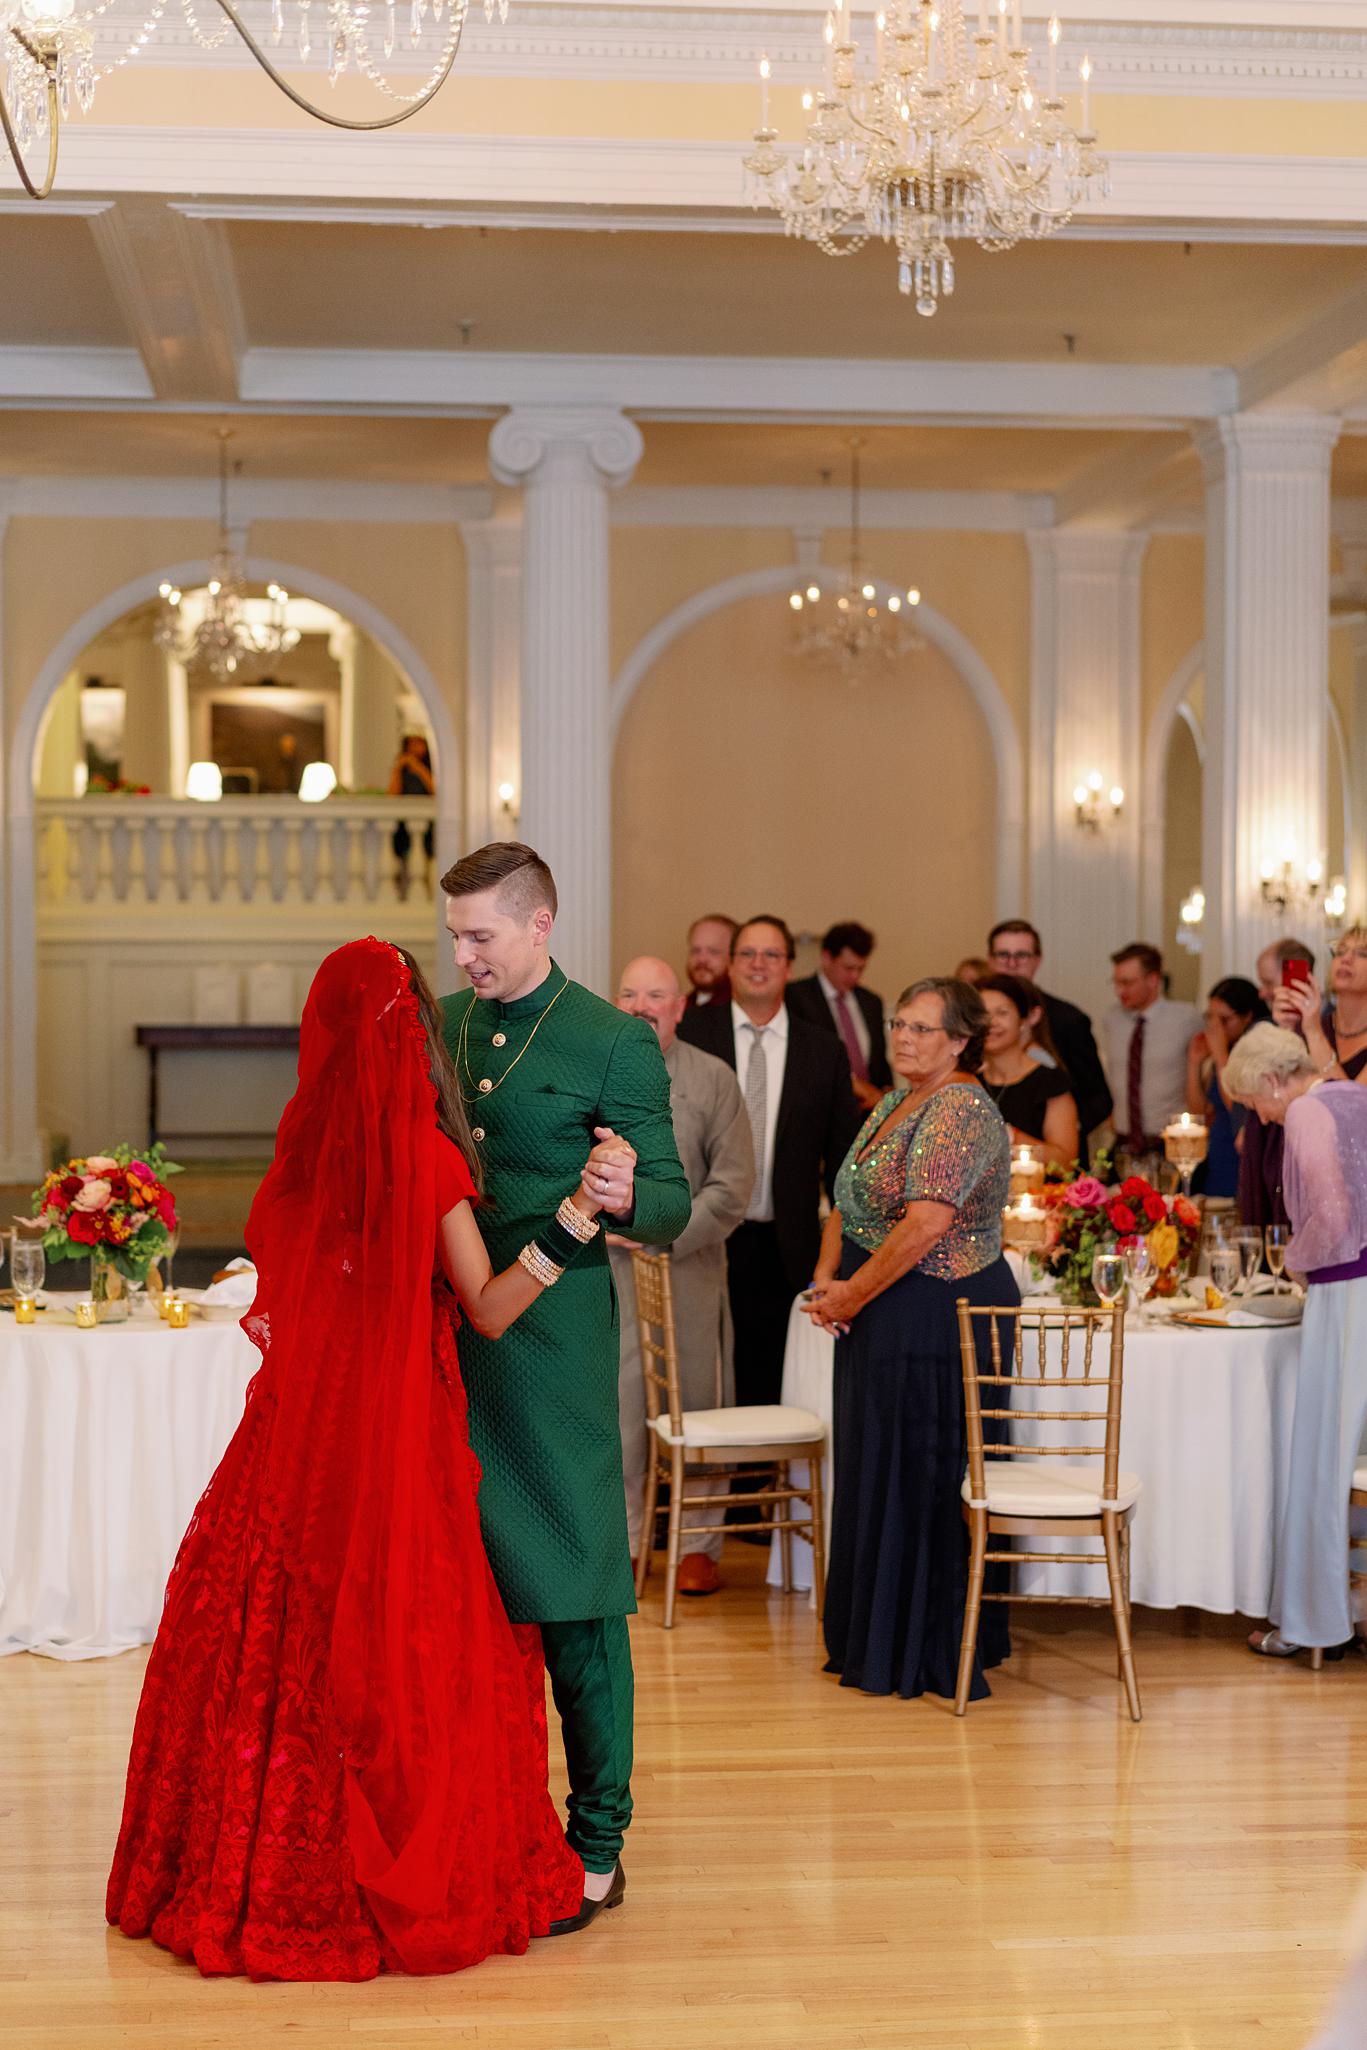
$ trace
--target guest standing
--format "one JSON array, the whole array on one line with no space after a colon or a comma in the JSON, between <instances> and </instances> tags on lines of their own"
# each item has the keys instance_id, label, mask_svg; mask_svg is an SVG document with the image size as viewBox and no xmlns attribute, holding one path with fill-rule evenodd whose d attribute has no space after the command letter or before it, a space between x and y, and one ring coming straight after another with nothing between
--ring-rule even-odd
<instances>
[{"instance_id":1,"label":"guest standing","mask_svg":"<svg viewBox=\"0 0 1367 2050\"><path fill-rule=\"evenodd\" d=\"M737 931L731 956L732 1002L687 1010L679 1027L680 1038L726 1061L737 1073L754 1139L757 1178L745 1218L727 1242L728 1286L735 1335L737 1400L743 1404L778 1402L792 1298L811 1280L821 1241L820 1203L823 1186L830 1190L858 1123L846 1057L834 1036L790 1015L783 1001L796 946L784 920L768 914L749 921Z\"/></svg>"},{"instance_id":2,"label":"guest standing","mask_svg":"<svg viewBox=\"0 0 1367 2050\"><path fill-rule=\"evenodd\" d=\"M663 959L644 957L629 963L618 982L616 1008L646 1021L656 1033L670 1078L670 1103L675 1142L692 1193L692 1217L670 1246L672 1291L682 1401L685 1409L712 1409L734 1403L733 1343L726 1287L726 1241L745 1215L755 1180L753 1143L745 1104L734 1072L725 1062L677 1039L685 1002L675 972ZM629 1241L609 1234L609 1259L620 1302L621 1354L619 1400L629 1543L634 1554L639 1547L648 1446L642 1367ZM680 1593L702 1596L720 1588L721 1533L696 1533L685 1514L678 1585ZM702 1484L687 1483L684 1491L725 1492L715 1478ZM702 1520L716 1522L714 1511Z\"/></svg>"},{"instance_id":3,"label":"guest standing","mask_svg":"<svg viewBox=\"0 0 1367 2050\"><path fill-rule=\"evenodd\" d=\"M1231 1049L1253 1024L1268 1021L1268 1012L1256 986L1245 978L1229 977L1214 985L1207 1000L1203 1031L1192 1041L1188 1056L1187 1108L1206 1121L1209 1133L1207 1158L1199 1170L1195 1185L1204 1196L1226 1199L1238 1194L1241 1144L1247 1122L1247 1111L1227 1096L1223 1077Z\"/></svg>"},{"instance_id":4,"label":"guest standing","mask_svg":"<svg viewBox=\"0 0 1367 2050\"><path fill-rule=\"evenodd\" d=\"M1251 1118L1246 1121L1241 1149L1237 1195L1241 1220L1248 1225L1287 1225L1288 1220L1282 1188L1283 1127ZM1288 936L1266 947L1257 957L1256 970L1259 994L1269 1009L1283 982L1283 966L1291 962L1302 963L1313 974L1315 955L1307 943Z\"/></svg>"},{"instance_id":5,"label":"guest standing","mask_svg":"<svg viewBox=\"0 0 1367 2050\"><path fill-rule=\"evenodd\" d=\"M864 1113L875 1106L892 1083L886 1049L884 1000L861 985L875 943L872 931L857 922L848 921L831 926L820 942L820 966L816 975L789 982L786 1001L790 1012L823 1030L836 1033L846 1051L855 1098Z\"/></svg>"},{"instance_id":6,"label":"guest standing","mask_svg":"<svg viewBox=\"0 0 1367 2050\"><path fill-rule=\"evenodd\" d=\"M1082 1162L1086 1163L1088 1137L1111 1116L1113 1103L1090 1019L1079 1007L1042 990L1045 1020L1060 1063L1071 1082L1080 1120ZM1041 936L1027 920L1015 918L998 923L989 935L988 950L993 970L1015 975L1038 986L1043 954Z\"/></svg>"},{"instance_id":7,"label":"guest standing","mask_svg":"<svg viewBox=\"0 0 1367 2050\"><path fill-rule=\"evenodd\" d=\"M1283 982L1282 971L1283 965L1289 962L1303 963L1313 971L1315 962L1314 952L1308 944L1293 937L1287 937L1271 944L1257 956L1256 973L1259 995L1270 1008L1273 998Z\"/></svg>"},{"instance_id":8,"label":"guest standing","mask_svg":"<svg viewBox=\"0 0 1367 2050\"><path fill-rule=\"evenodd\" d=\"M1225 1087L1265 1122L1282 1123L1285 1135L1284 1187L1294 1233L1287 1249L1287 1267L1309 1278L1298 1369L1288 1491L1276 1548L1270 1629L1252 1632L1249 1647L1265 1656L1288 1657L1303 1646L1335 1651L1353 1638L1348 1573L1348 1494L1367 1415L1367 1091L1351 1082L1323 1080L1313 1055L1298 1035L1268 1023L1248 1030L1229 1057Z\"/></svg>"},{"instance_id":9,"label":"guest standing","mask_svg":"<svg viewBox=\"0 0 1367 2050\"><path fill-rule=\"evenodd\" d=\"M967 1540L959 1494L966 1465L966 1438L956 1301L1012 1307L1020 1298L1002 1252L1001 1221L1010 1186L1010 1149L1005 1125L977 1078L988 1026L977 992L949 978L914 983L899 999L891 1034L896 1086L866 1122L840 1171L814 1280L809 1315L837 1337L834 1394L835 1497L825 1619L829 1666L846 1686L877 1694L954 1696L967 1583ZM972 1695L988 1692L982 1669L1006 1657L1009 1645L1003 1612L989 1603L974 1668ZM982 1322L977 1335L984 1363L990 1351L990 1326Z\"/></svg>"},{"instance_id":10,"label":"guest standing","mask_svg":"<svg viewBox=\"0 0 1367 2050\"><path fill-rule=\"evenodd\" d=\"M975 987L984 976L992 972L992 965L986 958L978 956L969 956L959 961L952 978Z\"/></svg>"},{"instance_id":11,"label":"guest standing","mask_svg":"<svg viewBox=\"0 0 1367 2050\"><path fill-rule=\"evenodd\" d=\"M736 921L725 914L708 914L694 922L688 932L686 966L689 989L686 1001L689 1008L716 1005L724 1009L730 998L729 965L731 948L738 928Z\"/></svg>"},{"instance_id":12,"label":"guest standing","mask_svg":"<svg viewBox=\"0 0 1367 2050\"><path fill-rule=\"evenodd\" d=\"M1327 1003L1312 975L1302 983L1276 989L1272 1002L1273 1017L1279 1025L1302 1032L1317 1071L1325 1078L1367 1082L1367 927L1355 924L1332 949L1330 995Z\"/></svg>"},{"instance_id":13,"label":"guest standing","mask_svg":"<svg viewBox=\"0 0 1367 2050\"><path fill-rule=\"evenodd\" d=\"M1078 1161L1080 1140L1078 1109L1069 1078L1058 1064L1044 1013L1042 994L1032 983L1006 974L988 974L976 985L989 1020L982 1070L983 1085L1006 1121L1012 1142L1031 1142L1044 1162L1071 1167ZM1051 1056L1050 1065L1042 1065L1033 1057L1038 1046Z\"/></svg>"},{"instance_id":14,"label":"guest standing","mask_svg":"<svg viewBox=\"0 0 1367 2050\"><path fill-rule=\"evenodd\" d=\"M435 787L429 744L421 734L403 735L400 753L392 768L387 794L392 797L434 797ZM406 822L400 820L392 834L392 847L397 863L396 885L401 899L406 898L409 888L408 859L413 839ZM434 829L430 821L424 830L423 845L425 860L430 863L434 852Z\"/></svg>"},{"instance_id":15,"label":"guest standing","mask_svg":"<svg viewBox=\"0 0 1367 2050\"><path fill-rule=\"evenodd\" d=\"M1104 1021L1107 1064L1115 1100L1114 1120L1118 1143L1132 1160L1162 1150L1164 1127L1186 1107L1188 1051L1202 1024L1193 1005L1169 999L1164 992L1164 963L1158 948L1136 941L1112 954L1113 981L1117 1002Z\"/></svg>"}]
</instances>

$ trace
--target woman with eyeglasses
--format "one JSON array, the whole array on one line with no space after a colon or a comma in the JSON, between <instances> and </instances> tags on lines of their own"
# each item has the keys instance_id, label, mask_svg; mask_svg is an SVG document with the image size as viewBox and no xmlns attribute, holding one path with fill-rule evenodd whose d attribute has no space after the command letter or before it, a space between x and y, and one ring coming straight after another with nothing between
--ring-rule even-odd
<instances>
[{"instance_id":1,"label":"woman with eyeglasses","mask_svg":"<svg viewBox=\"0 0 1367 2050\"><path fill-rule=\"evenodd\" d=\"M1350 1080L1367 1087L1367 925L1355 922L1333 948L1329 996L1327 1002L1313 976L1275 990L1272 1000L1273 1020L1278 1024L1303 1034L1315 1069L1323 1080Z\"/></svg>"},{"instance_id":2,"label":"woman with eyeglasses","mask_svg":"<svg viewBox=\"0 0 1367 2050\"><path fill-rule=\"evenodd\" d=\"M933 977L905 990L889 1023L894 1087L870 1114L841 1168L806 1309L816 1324L836 1335L833 1528L824 1625L830 1672L867 1693L953 1697L966 1592L967 1542L960 1497L966 1442L956 1300L1013 1307L1020 1297L1002 1253L1002 1214L1010 1189L1010 1148L1006 1124L979 1080L988 1019L978 992L958 980ZM1010 1650L1003 1608L987 1604L971 1688L975 1699L989 1692L983 1671ZM990 1349L990 1326L981 1324L977 1336L984 1361Z\"/></svg>"}]
</instances>

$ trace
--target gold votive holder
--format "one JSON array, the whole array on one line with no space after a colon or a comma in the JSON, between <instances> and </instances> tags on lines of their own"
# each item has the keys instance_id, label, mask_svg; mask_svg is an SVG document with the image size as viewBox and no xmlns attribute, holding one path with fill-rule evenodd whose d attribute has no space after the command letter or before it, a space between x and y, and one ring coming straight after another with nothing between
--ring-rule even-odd
<instances>
[{"instance_id":1,"label":"gold votive holder","mask_svg":"<svg viewBox=\"0 0 1367 2050\"><path fill-rule=\"evenodd\" d=\"M33 1325L36 1320L36 1305L32 1299L24 1298L16 1298L15 1305L15 1319L17 1324L24 1325Z\"/></svg>"},{"instance_id":2,"label":"gold votive holder","mask_svg":"<svg viewBox=\"0 0 1367 2050\"><path fill-rule=\"evenodd\" d=\"M74 1306L75 1321L80 1329L96 1329L98 1320L97 1306L93 1299L78 1300Z\"/></svg>"},{"instance_id":3,"label":"gold votive holder","mask_svg":"<svg viewBox=\"0 0 1367 2050\"><path fill-rule=\"evenodd\" d=\"M167 1319L169 1307L173 1298L164 1291L149 1292L150 1298L154 1305L158 1316L164 1323Z\"/></svg>"},{"instance_id":4,"label":"gold votive holder","mask_svg":"<svg viewBox=\"0 0 1367 2050\"><path fill-rule=\"evenodd\" d=\"M190 1308L189 1304L177 1298L166 1298L165 1319L169 1329L182 1330L188 1328L190 1317Z\"/></svg>"}]
</instances>

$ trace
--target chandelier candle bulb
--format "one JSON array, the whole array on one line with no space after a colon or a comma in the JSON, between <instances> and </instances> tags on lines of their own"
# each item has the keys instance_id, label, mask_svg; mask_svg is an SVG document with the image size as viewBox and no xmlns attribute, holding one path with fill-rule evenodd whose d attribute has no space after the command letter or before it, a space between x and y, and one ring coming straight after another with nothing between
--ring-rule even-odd
<instances>
[{"instance_id":1,"label":"chandelier candle bulb","mask_svg":"<svg viewBox=\"0 0 1367 2050\"><path fill-rule=\"evenodd\" d=\"M1061 25L1059 17L1055 16L1050 19L1048 27L1048 94L1051 101L1057 97L1057 55L1061 32Z\"/></svg>"},{"instance_id":2,"label":"chandelier candle bulb","mask_svg":"<svg viewBox=\"0 0 1367 2050\"><path fill-rule=\"evenodd\" d=\"M1091 134L1090 103L1090 84L1093 69L1090 55L1084 55L1080 65L1081 95L1081 132L1085 137Z\"/></svg>"},{"instance_id":3,"label":"chandelier candle bulb","mask_svg":"<svg viewBox=\"0 0 1367 2050\"><path fill-rule=\"evenodd\" d=\"M759 64L761 107L760 125L762 130L767 132L769 128L769 83L771 71L770 60L766 54L761 56Z\"/></svg>"}]
</instances>

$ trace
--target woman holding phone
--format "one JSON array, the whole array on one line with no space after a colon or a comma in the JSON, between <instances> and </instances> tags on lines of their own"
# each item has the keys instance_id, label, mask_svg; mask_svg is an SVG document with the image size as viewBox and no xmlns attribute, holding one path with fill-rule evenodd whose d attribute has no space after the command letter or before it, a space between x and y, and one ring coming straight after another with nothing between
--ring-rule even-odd
<instances>
[{"instance_id":1,"label":"woman holding phone","mask_svg":"<svg viewBox=\"0 0 1367 2050\"><path fill-rule=\"evenodd\" d=\"M1283 963L1283 986L1273 994L1272 1007L1275 1023L1302 1033L1317 1073L1325 1080L1351 1080L1367 1087L1367 960L1367 925L1355 923L1333 947L1330 995L1327 1003L1310 971L1300 961Z\"/></svg>"}]
</instances>

